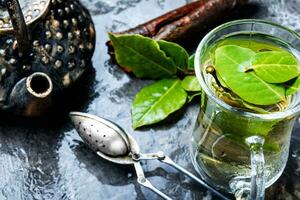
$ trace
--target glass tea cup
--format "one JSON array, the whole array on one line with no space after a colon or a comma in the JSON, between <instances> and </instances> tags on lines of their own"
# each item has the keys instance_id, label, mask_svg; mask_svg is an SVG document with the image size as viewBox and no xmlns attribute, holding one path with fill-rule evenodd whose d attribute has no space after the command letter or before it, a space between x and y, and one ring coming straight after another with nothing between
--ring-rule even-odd
<instances>
[{"instance_id":1,"label":"glass tea cup","mask_svg":"<svg viewBox=\"0 0 300 200\"><path fill-rule=\"evenodd\" d=\"M194 167L204 180L217 188L230 193L234 193L237 199L264 199L265 189L274 183L281 175L285 167L288 158L291 135L294 123L300 111L300 94L296 93L292 98L288 107L283 111L274 112L269 114L258 114L241 110L226 103L219 98L216 93L212 91L210 82L205 72L210 51L217 42L227 37L238 36L249 37L250 40L258 36L260 40L265 40L290 51L298 58L300 58L300 36L292 30L276 24L260 20L252 20L250 19L233 21L222 25L214 29L203 38L198 47L195 56L195 69L197 77L202 89L201 107L193 133L191 149Z\"/></svg>"}]
</instances>

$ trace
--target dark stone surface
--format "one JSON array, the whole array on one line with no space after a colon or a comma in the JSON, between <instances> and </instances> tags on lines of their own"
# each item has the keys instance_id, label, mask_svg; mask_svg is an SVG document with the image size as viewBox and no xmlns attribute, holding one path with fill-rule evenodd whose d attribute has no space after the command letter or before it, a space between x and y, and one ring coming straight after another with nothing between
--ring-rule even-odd
<instances>
[{"instance_id":1,"label":"dark stone surface","mask_svg":"<svg viewBox=\"0 0 300 200\"><path fill-rule=\"evenodd\" d=\"M115 165L107 162L97 156L83 144L69 122L61 112L58 116L32 123L24 120L0 119L0 199L43 199L100 200L113 199L117 200L146 199L158 199L157 196L137 184L133 168ZM111 63L105 45L107 38L106 32L121 30L129 28L188 2L184 0L83 0L83 2L91 12L96 26L97 36L97 42L93 62L96 72L79 83L85 86L79 88L68 103L74 106L81 105L78 109L110 119L116 122L135 137L145 152L149 152L161 150L172 157L174 161L190 170L194 171L189 154L190 135L198 110L196 105L191 105L173 115L164 125L160 124L135 131L131 128L130 108L132 99L139 89L150 82L129 77ZM170 195L175 199L215 199L210 193L195 184L187 178L176 171L160 163L153 161L149 161L142 164L148 178L161 190ZM300 32L300 0L255 0L238 13L238 17L247 17L268 19L290 27ZM300 199L300 134L299 136L300 123L298 120L293 135L289 159L286 169L281 177L267 192L267 199ZM97 83L93 84L93 74ZM193 41L196 46L199 41Z\"/></svg>"}]
</instances>

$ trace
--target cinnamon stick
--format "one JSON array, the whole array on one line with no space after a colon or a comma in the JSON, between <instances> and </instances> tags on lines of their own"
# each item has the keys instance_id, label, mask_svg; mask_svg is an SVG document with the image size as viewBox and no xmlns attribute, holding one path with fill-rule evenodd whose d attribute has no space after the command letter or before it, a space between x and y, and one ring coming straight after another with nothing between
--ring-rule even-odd
<instances>
[{"instance_id":1,"label":"cinnamon stick","mask_svg":"<svg viewBox=\"0 0 300 200\"><path fill-rule=\"evenodd\" d=\"M248 0L199 0L192 3L187 4L181 7L171 11L147 22L125 31L114 33L117 34L138 34L149 37L157 39L162 39L170 41L175 40L185 34L189 30L195 27L202 26L203 28L212 23L216 20L226 15L236 6L245 4Z\"/></svg>"},{"instance_id":2,"label":"cinnamon stick","mask_svg":"<svg viewBox=\"0 0 300 200\"><path fill-rule=\"evenodd\" d=\"M176 41L186 37L190 36L190 33L197 29L197 31L205 30L209 26L213 24L220 19L224 18L224 16L228 16L230 12L237 6L243 5L249 1L247 0L199 0L192 3L190 3L171 11L147 22L125 31L114 33L115 34L138 34L159 40ZM112 45L109 40L107 43L109 53L114 60L114 50Z\"/></svg>"}]
</instances>

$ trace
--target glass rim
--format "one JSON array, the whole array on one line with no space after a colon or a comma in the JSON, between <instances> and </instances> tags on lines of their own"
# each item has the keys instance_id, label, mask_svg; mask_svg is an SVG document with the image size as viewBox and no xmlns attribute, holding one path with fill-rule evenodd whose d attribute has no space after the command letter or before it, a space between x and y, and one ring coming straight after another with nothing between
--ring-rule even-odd
<instances>
[{"instance_id":1,"label":"glass rim","mask_svg":"<svg viewBox=\"0 0 300 200\"><path fill-rule=\"evenodd\" d=\"M239 114L246 117L257 118L264 120L268 120L281 119L291 116L295 115L300 112L300 104L292 108L282 111L272 113L268 114L259 114L241 110L226 103L216 96L214 92L210 89L208 87L202 76L200 65L200 60L201 50L205 45L208 39L214 34L221 30L235 25L251 23L256 24L265 24L273 26L287 31L293 35L300 40L300 35L296 32L287 27L280 25L276 23L264 20L252 19L243 19L239 20L236 20L228 22L218 26L205 35L200 42L196 50L194 61L195 70L196 76L201 86L203 92L205 92L215 103L219 105L225 109Z\"/></svg>"}]
</instances>

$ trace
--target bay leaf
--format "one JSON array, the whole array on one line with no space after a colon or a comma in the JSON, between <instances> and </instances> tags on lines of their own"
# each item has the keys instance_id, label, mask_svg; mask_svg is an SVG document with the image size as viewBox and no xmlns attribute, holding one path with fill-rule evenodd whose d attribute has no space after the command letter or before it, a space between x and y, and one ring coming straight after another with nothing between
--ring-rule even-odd
<instances>
[{"instance_id":1,"label":"bay leaf","mask_svg":"<svg viewBox=\"0 0 300 200\"><path fill-rule=\"evenodd\" d=\"M265 138L264 150L278 152L280 149L278 142L273 140L271 134L274 127L278 122L278 120L270 120L262 121L261 119L251 118L245 117L232 112L222 111L223 112L218 112L213 120L213 124L218 127L222 127L223 134L237 142L239 142L241 145L245 144L245 138L252 136L261 136Z\"/></svg>"},{"instance_id":2,"label":"bay leaf","mask_svg":"<svg viewBox=\"0 0 300 200\"><path fill-rule=\"evenodd\" d=\"M187 94L181 85L181 81L178 79L164 79L145 87L137 94L134 100L132 107L132 120L134 129L142 126L147 125L153 124L162 120L166 118L170 114L181 108L185 103L187 98Z\"/></svg>"},{"instance_id":3,"label":"bay leaf","mask_svg":"<svg viewBox=\"0 0 300 200\"><path fill-rule=\"evenodd\" d=\"M246 102L239 98L235 97L231 94L227 92L223 92L219 97L220 98L225 102L230 105L237 107L241 109L244 109L252 112L255 111L256 113L263 114L267 114L271 113L267 111L262 108L252 105Z\"/></svg>"},{"instance_id":4,"label":"bay leaf","mask_svg":"<svg viewBox=\"0 0 300 200\"><path fill-rule=\"evenodd\" d=\"M218 98L222 99L225 103L240 109L253 112L253 111L257 113L264 114L269 114L269 112L268 111L264 109L249 103L243 100L231 91L230 90L226 90L216 82L215 78L213 77L211 82L213 91L217 96Z\"/></svg>"},{"instance_id":5,"label":"bay leaf","mask_svg":"<svg viewBox=\"0 0 300 200\"><path fill-rule=\"evenodd\" d=\"M157 42L149 38L139 35L116 35L109 33L109 36L112 42L113 46L115 50L115 56L118 64L124 67L128 68L133 71L136 76L142 78L151 78L155 79L162 78L173 77L177 71L176 66L174 62L171 58L167 57L165 52L161 50Z\"/></svg>"},{"instance_id":6,"label":"bay leaf","mask_svg":"<svg viewBox=\"0 0 300 200\"><path fill-rule=\"evenodd\" d=\"M189 56L187 52L184 48L179 45L175 43L169 42L162 40L158 40L157 42L161 50L165 52L166 56L172 59L178 69L184 70L188 68L188 62Z\"/></svg>"},{"instance_id":7,"label":"bay leaf","mask_svg":"<svg viewBox=\"0 0 300 200\"><path fill-rule=\"evenodd\" d=\"M252 61L252 65L251 67L260 78L267 82L272 83L282 83L290 80L298 76L300 71L299 68L296 58L290 53L281 51L282 52L274 51L266 51L268 52L263 52L257 53L254 57Z\"/></svg>"},{"instance_id":8,"label":"bay leaf","mask_svg":"<svg viewBox=\"0 0 300 200\"><path fill-rule=\"evenodd\" d=\"M255 56L255 52L249 49L233 45L228 45L217 48L215 52L215 68L228 87L236 94L244 100L250 103L257 105L267 105L274 104L285 99L285 89L283 86L267 83L259 77L252 71L245 73L245 69L250 66L252 58Z\"/></svg>"},{"instance_id":9,"label":"bay leaf","mask_svg":"<svg viewBox=\"0 0 300 200\"><path fill-rule=\"evenodd\" d=\"M196 92L201 91L201 87L196 76L187 76L182 80L181 84L183 88L187 91L192 92Z\"/></svg>"},{"instance_id":10,"label":"bay leaf","mask_svg":"<svg viewBox=\"0 0 300 200\"><path fill-rule=\"evenodd\" d=\"M194 64L195 54L192 54L189 58L188 64L188 68L190 69L194 69Z\"/></svg>"},{"instance_id":11,"label":"bay leaf","mask_svg":"<svg viewBox=\"0 0 300 200\"><path fill-rule=\"evenodd\" d=\"M224 134L232 134L236 136L243 137L248 137L252 136L257 135L265 137L270 133L273 128L273 127L277 122L276 120L272 121L263 121L260 119L250 119L247 117L241 116L237 114L232 112L223 111L218 113L217 113L215 118L213 122L218 126L221 127Z\"/></svg>"},{"instance_id":12,"label":"bay leaf","mask_svg":"<svg viewBox=\"0 0 300 200\"><path fill-rule=\"evenodd\" d=\"M286 96L292 95L293 94L299 90L300 88L300 77L296 78L296 79L291 81L291 83L287 83Z\"/></svg>"}]
</instances>

